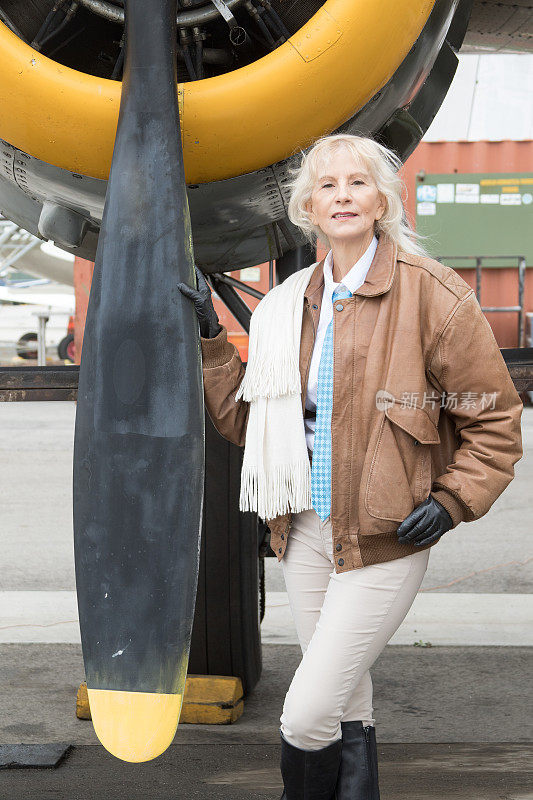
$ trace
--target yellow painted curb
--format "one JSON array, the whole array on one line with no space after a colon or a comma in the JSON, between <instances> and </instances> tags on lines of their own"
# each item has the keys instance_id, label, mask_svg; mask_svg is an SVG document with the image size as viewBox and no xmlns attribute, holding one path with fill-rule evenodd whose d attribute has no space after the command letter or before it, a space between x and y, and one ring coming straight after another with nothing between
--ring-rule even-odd
<instances>
[{"instance_id":1,"label":"yellow painted curb","mask_svg":"<svg viewBox=\"0 0 533 800\"><path fill-rule=\"evenodd\" d=\"M186 681L183 702L179 719L179 723L200 724L233 724L244 712L243 690L241 678L230 676L188 675ZM79 687L77 694L76 707L76 716L80 719L92 720L91 714L87 686L85 681Z\"/></svg>"},{"instance_id":2,"label":"yellow painted curb","mask_svg":"<svg viewBox=\"0 0 533 800\"><path fill-rule=\"evenodd\" d=\"M87 685L85 681L79 685L76 701L76 716L80 719L91 720L91 715L88 696Z\"/></svg>"}]
</instances>

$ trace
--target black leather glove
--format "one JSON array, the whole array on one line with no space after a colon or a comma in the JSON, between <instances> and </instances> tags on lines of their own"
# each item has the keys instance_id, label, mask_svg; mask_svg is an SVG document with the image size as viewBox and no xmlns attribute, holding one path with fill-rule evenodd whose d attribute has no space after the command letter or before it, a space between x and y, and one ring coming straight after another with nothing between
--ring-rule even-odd
<instances>
[{"instance_id":1,"label":"black leather glove","mask_svg":"<svg viewBox=\"0 0 533 800\"><path fill-rule=\"evenodd\" d=\"M425 545L436 541L453 526L453 521L446 509L430 494L426 500L418 506L402 521L397 530L398 540L402 543L411 543L416 546Z\"/></svg>"},{"instance_id":2,"label":"black leather glove","mask_svg":"<svg viewBox=\"0 0 533 800\"><path fill-rule=\"evenodd\" d=\"M222 329L217 315L212 302L211 291L201 271L195 264L195 269L197 280L197 288L196 290L183 283L179 283L178 287L183 294L191 299L194 303L199 323L201 337L206 338L214 338Z\"/></svg>"}]
</instances>

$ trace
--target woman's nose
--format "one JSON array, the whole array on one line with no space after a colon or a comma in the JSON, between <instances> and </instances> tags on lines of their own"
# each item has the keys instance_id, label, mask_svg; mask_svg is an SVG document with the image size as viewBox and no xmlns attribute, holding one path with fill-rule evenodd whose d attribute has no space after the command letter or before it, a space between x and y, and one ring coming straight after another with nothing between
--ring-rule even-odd
<instances>
[{"instance_id":1,"label":"woman's nose","mask_svg":"<svg viewBox=\"0 0 533 800\"><path fill-rule=\"evenodd\" d=\"M335 199L338 201L343 201L350 198L349 185L338 184Z\"/></svg>"}]
</instances>

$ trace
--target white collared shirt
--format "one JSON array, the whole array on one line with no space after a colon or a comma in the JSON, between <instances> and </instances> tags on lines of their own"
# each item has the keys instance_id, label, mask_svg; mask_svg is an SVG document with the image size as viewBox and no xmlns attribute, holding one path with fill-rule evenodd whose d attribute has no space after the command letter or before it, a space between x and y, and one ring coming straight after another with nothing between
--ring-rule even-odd
<instances>
[{"instance_id":1,"label":"white collared shirt","mask_svg":"<svg viewBox=\"0 0 533 800\"><path fill-rule=\"evenodd\" d=\"M332 296L335 289L341 285L347 288L352 294L363 284L374 257L378 242L375 235L365 252L344 277L342 283L334 283L332 275L332 251L330 250L325 259L323 268L324 278L324 287L319 322L310 366L305 406L310 410L316 410L318 373L321 354L326 331L333 315L333 309ZM307 446L309 450L313 450L316 419L304 419Z\"/></svg>"}]
</instances>

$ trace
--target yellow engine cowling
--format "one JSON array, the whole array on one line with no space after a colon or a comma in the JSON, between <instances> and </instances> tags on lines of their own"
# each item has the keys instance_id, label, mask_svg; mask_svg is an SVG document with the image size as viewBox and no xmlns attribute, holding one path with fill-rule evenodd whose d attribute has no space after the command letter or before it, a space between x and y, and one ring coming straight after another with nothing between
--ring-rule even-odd
<instances>
[{"instance_id":1,"label":"yellow engine cowling","mask_svg":"<svg viewBox=\"0 0 533 800\"><path fill-rule=\"evenodd\" d=\"M456 70L457 54L466 34L474 0L326 0L319 8L319 0L301 0L291 34L279 40L270 52L240 66L204 79L187 81L181 70L177 90L196 264L206 272L224 272L278 258L304 243L301 232L290 224L286 214L291 171L300 155L318 136L338 131L374 136L405 159L414 149L438 110ZM40 53L0 21L0 212L23 228L85 258L94 259L117 125L121 82L80 71L78 53L62 64ZM14 0L0 0L0 19L6 6L27 14ZM81 0L77 6L119 7L116 3ZM252 0L228 0L230 5L248 7ZM36 0L43 10L52 0ZM257 8L262 3L280 0L253 0ZM219 13L209 2L209 15ZM212 24L225 26L220 17Z\"/></svg>"},{"instance_id":2,"label":"yellow engine cowling","mask_svg":"<svg viewBox=\"0 0 533 800\"><path fill-rule=\"evenodd\" d=\"M187 183L202 183L229 178L269 166L306 147L313 139L336 128L350 118L390 79L417 39L433 8L434 0L329 0L296 34L270 54L249 65L229 73L178 86ZM121 83L102 79L63 66L33 50L0 23L0 105L3 110L0 126L0 137L25 152L52 165L87 176L106 179L109 171L118 116Z\"/></svg>"}]
</instances>

